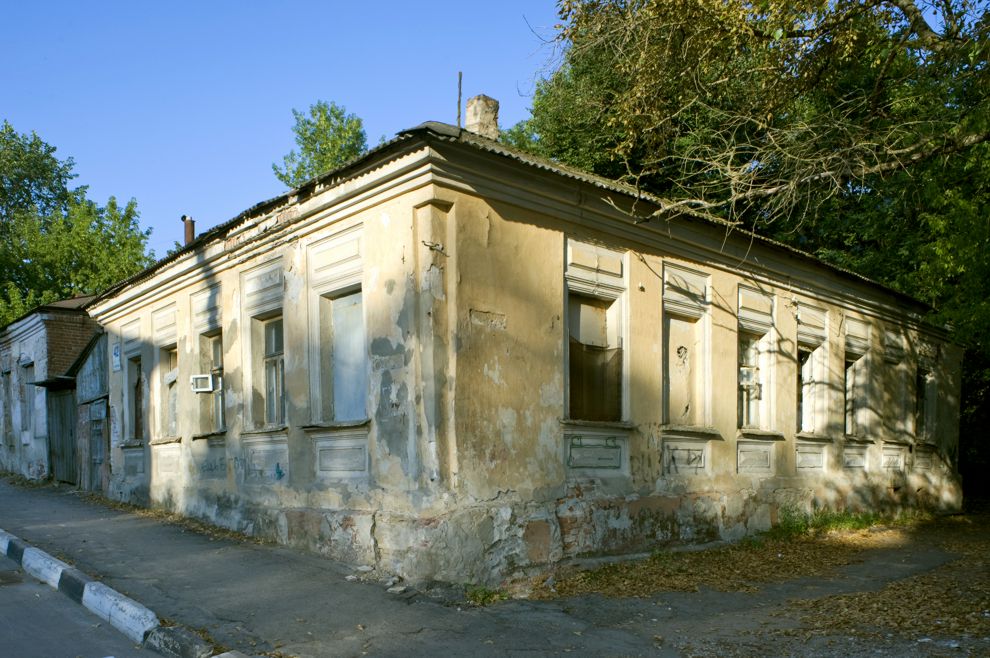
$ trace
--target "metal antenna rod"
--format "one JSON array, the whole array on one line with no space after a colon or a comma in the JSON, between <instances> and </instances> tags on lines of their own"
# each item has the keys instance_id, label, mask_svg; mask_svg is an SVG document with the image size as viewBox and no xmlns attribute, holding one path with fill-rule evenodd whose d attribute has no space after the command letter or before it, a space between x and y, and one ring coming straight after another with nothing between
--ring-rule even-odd
<instances>
[{"instance_id":1,"label":"metal antenna rod","mask_svg":"<svg viewBox=\"0 0 990 658\"><path fill-rule=\"evenodd\" d=\"M461 128L462 86L462 73L460 70L458 73L458 82L457 105L457 126L459 130Z\"/></svg>"}]
</instances>

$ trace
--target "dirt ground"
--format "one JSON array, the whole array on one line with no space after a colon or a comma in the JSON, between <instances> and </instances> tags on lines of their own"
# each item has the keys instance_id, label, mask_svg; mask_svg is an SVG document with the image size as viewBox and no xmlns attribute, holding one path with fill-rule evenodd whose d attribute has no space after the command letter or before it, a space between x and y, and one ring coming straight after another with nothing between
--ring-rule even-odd
<instances>
[{"instance_id":1,"label":"dirt ground","mask_svg":"<svg viewBox=\"0 0 990 658\"><path fill-rule=\"evenodd\" d=\"M660 614L648 618L665 631L654 636L658 650L665 649L673 655L710 656L800 655L805 656L990 656L990 506L982 502L962 514L888 523L857 530L835 530L791 538L765 538L711 550L692 552L660 552L642 560L602 566L588 571L570 570L533 584L532 598L550 601L582 601L605 597L616 601L637 599L640 604L652 601Z\"/></svg>"}]
</instances>

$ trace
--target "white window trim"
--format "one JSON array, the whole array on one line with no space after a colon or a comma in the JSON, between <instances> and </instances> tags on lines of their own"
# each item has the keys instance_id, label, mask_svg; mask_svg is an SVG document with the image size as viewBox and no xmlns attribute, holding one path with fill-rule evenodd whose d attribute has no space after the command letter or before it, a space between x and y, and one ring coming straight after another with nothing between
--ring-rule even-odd
<instances>
[{"instance_id":1,"label":"white window trim","mask_svg":"<svg viewBox=\"0 0 990 658\"><path fill-rule=\"evenodd\" d=\"M284 316L284 299L285 279L283 257L277 257L240 273L241 320L245 330L241 344L243 401L244 411L242 418L244 429L251 431L273 429L265 423L265 408L255 409L254 391L258 386L264 393L265 386L263 362L265 350L263 324L270 319ZM256 381L256 369L262 381ZM254 331L257 322L259 332ZM288 327L283 324L283 332Z\"/></svg>"},{"instance_id":2,"label":"white window trim","mask_svg":"<svg viewBox=\"0 0 990 658\"><path fill-rule=\"evenodd\" d=\"M313 425L334 424L333 401L325 398L332 393L323 390L321 371L326 354L322 339L324 331L320 318L322 305L325 299L333 299L358 292L362 292L362 313L365 331L365 355L370 355L367 327L367 296L363 288L363 223L353 223L328 236L312 243L307 248L308 304L309 314L309 358L310 418ZM370 387L370 356L366 360L366 376ZM325 414L324 409L331 410Z\"/></svg>"},{"instance_id":3,"label":"white window trim","mask_svg":"<svg viewBox=\"0 0 990 658\"><path fill-rule=\"evenodd\" d=\"M799 436L823 436L827 433L830 399L829 355L831 346L828 337L829 318L827 310L799 302L797 309L797 341L798 351L810 351L810 365L812 373L811 394L810 427L805 427L804 416L807 406L803 399L800 414L796 419L795 427ZM804 380L800 358L798 358L796 375L799 383ZM795 403L795 415L799 411Z\"/></svg>"},{"instance_id":4,"label":"white window trim","mask_svg":"<svg viewBox=\"0 0 990 658\"><path fill-rule=\"evenodd\" d=\"M845 332L843 364L843 387L844 391L843 418L843 432L846 437L862 440L868 438L866 434L872 427L868 415L871 402L874 398L872 381L873 371L871 343L872 328L868 323L848 317L845 320ZM854 406L854 412L851 419L848 412L848 364L851 360L855 363L853 390L860 386L863 404Z\"/></svg>"}]
</instances>

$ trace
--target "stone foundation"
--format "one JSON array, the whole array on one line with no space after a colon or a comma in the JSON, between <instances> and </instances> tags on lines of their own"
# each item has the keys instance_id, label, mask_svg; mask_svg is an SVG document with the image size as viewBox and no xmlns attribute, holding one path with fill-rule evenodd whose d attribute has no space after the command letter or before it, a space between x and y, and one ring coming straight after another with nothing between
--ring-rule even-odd
<instances>
[{"instance_id":1,"label":"stone foundation","mask_svg":"<svg viewBox=\"0 0 990 658\"><path fill-rule=\"evenodd\" d=\"M915 507L951 512L961 507L961 489L957 478L920 472L878 478L861 473L811 482L801 478L770 478L747 488L718 488L711 482L662 482L671 493L620 496L595 494L594 481L575 486L559 499L539 503L510 500L453 505L447 511L421 515L385 510L279 509L255 505L228 494L207 496L193 491L183 507L169 494L154 504L231 529L355 565L367 565L413 582L436 581L496 585L504 580L575 558L645 552L666 546L737 540L772 528L784 510L808 513L821 509L857 511L878 510L893 512Z\"/></svg>"}]
</instances>

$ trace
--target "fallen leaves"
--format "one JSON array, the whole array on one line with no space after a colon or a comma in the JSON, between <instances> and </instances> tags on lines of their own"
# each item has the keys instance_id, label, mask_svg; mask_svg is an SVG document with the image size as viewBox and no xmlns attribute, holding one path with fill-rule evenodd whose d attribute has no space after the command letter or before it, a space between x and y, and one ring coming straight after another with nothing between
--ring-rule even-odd
<instances>
[{"instance_id":1,"label":"fallen leaves","mask_svg":"<svg viewBox=\"0 0 990 658\"><path fill-rule=\"evenodd\" d=\"M590 571L559 574L552 586L542 583L535 586L531 597L543 599L594 593L615 597L648 596L660 591L697 591L701 586L722 591L755 591L760 583L825 574L830 570L857 560L861 552L870 548L898 541L896 530L882 532L832 533L828 535L790 540L749 540L716 549L693 552L657 552L645 560L607 564Z\"/></svg>"},{"instance_id":2,"label":"fallen leaves","mask_svg":"<svg viewBox=\"0 0 990 658\"><path fill-rule=\"evenodd\" d=\"M612 597L646 597L662 591L696 591L702 587L723 591L757 591L761 584L815 576L825 576L839 567L862 560L864 552L910 546L912 542L929 541L938 536L946 549L955 552L971 551L974 557L982 549L973 546L972 536L981 537L984 543L990 539L990 524L986 516L950 517L928 522L879 526L861 530L836 531L791 539L751 539L716 549L692 552L658 551L647 559L607 564L588 571L569 570L533 584L531 596L540 600L594 593ZM964 568L973 568L982 563L966 562ZM982 597L976 596L972 603L978 607ZM946 527L957 528L956 532L946 533Z\"/></svg>"},{"instance_id":3,"label":"fallen leaves","mask_svg":"<svg viewBox=\"0 0 990 658\"><path fill-rule=\"evenodd\" d=\"M990 634L990 515L967 515L947 518L918 526L914 531L912 541L932 544L958 555L957 559L929 572L893 582L878 591L869 591L794 602L802 612L801 621L810 627L855 630L874 628L895 630L914 634L963 635L984 637Z\"/></svg>"}]
</instances>

